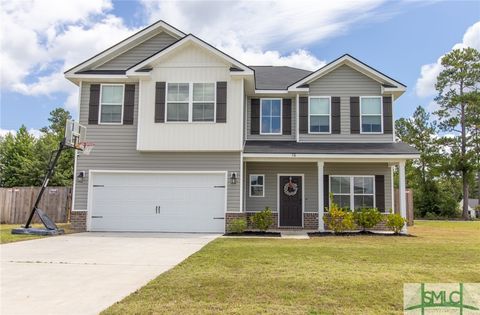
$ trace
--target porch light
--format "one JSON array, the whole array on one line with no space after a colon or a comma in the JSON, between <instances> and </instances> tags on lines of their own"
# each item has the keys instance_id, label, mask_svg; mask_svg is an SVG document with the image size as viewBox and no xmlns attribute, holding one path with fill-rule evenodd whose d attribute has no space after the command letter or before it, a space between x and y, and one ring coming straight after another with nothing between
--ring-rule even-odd
<instances>
[{"instance_id":1,"label":"porch light","mask_svg":"<svg viewBox=\"0 0 480 315\"><path fill-rule=\"evenodd\" d=\"M230 178L230 183L232 184L236 184L237 182L237 174L234 172L232 172Z\"/></svg>"}]
</instances>

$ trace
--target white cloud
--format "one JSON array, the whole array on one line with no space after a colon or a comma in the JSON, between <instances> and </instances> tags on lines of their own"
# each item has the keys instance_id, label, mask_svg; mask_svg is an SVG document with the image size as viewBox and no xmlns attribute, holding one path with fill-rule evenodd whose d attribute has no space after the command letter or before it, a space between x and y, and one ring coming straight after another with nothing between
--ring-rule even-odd
<instances>
[{"instance_id":1,"label":"white cloud","mask_svg":"<svg viewBox=\"0 0 480 315\"><path fill-rule=\"evenodd\" d=\"M286 65L313 70L323 65L324 61L320 60L308 51L301 48L305 45L343 34L354 24L364 21L376 21L385 17L376 10L384 2L380 0L352 1L325 1L320 5L318 1L246 1L242 0L234 2L224 1L191 2L187 1L182 2L142 0L146 15L150 22L160 19L171 21L177 27L184 31L193 33L245 63L255 65ZM280 47L282 51L272 50L271 47ZM293 51L288 47L295 47L301 49Z\"/></svg>"},{"instance_id":2,"label":"white cloud","mask_svg":"<svg viewBox=\"0 0 480 315\"><path fill-rule=\"evenodd\" d=\"M12 130L4 129L0 128L0 137L4 137L8 134L16 135L17 131L16 130ZM31 127L28 131L33 137L37 138L37 139L41 137L42 133L40 130L32 128Z\"/></svg>"},{"instance_id":3,"label":"white cloud","mask_svg":"<svg viewBox=\"0 0 480 315\"><path fill-rule=\"evenodd\" d=\"M1 28L9 31L3 31L0 41L2 49L0 56L0 62L3 66L1 73L1 88L30 96L45 95L49 96L55 93L63 93L67 95L67 101L64 105L71 110L76 108L77 100L74 107L72 100L77 94L77 87L63 78L63 71L76 64L90 57L95 53L112 45L130 35L136 29L131 29L124 25L123 20L108 13L112 6L111 0L88 1L80 0L39 0L9 1L1 0Z\"/></svg>"},{"instance_id":4,"label":"white cloud","mask_svg":"<svg viewBox=\"0 0 480 315\"><path fill-rule=\"evenodd\" d=\"M415 91L418 97L430 97L436 94L435 86L437 77L442 70L441 60L443 56L442 54L435 63L428 64L421 66L420 77L417 79ZM480 22L477 22L468 28L464 35L461 43L458 43L453 46L452 49L459 49L463 48L470 47L480 50Z\"/></svg>"}]
</instances>

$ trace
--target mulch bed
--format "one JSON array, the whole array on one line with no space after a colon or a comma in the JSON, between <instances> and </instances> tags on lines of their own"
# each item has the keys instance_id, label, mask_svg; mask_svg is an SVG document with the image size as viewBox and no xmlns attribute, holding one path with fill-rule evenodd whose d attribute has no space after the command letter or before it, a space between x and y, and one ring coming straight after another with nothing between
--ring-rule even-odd
<instances>
[{"instance_id":1,"label":"mulch bed","mask_svg":"<svg viewBox=\"0 0 480 315\"><path fill-rule=\"evenodd\" d=\"M253 236L274 237L281 237L281 234L278 232L270 232L252 231L246 231L242 233L227 233L223 235L226 236L244 236L249 237Z\"/></svg>"},{"instance_id":2,"label":"mulch bed","mask_svg":"<svg viewBox=\"0 0 480 315\"><path fill-rule=\"evenodd\" d=\"M407 234L379 233L372 231L352 231L336 233L336 234L332 232L327 231L329 232L314 232L308 233L309 238L310 237L318 237L339 236L364 236L366 235L371 236L404 237L414 237L413 235Z\"/></svg>"}]
</instances>

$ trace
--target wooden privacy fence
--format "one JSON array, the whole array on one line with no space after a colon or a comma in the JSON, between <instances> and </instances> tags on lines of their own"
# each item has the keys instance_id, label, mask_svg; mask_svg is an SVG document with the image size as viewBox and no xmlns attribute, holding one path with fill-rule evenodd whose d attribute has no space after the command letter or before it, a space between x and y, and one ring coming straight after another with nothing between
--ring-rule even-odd
<instances>
[{"instance_id":1,"label":"wooden privacy fence","mask_svg":"<svg viewBox=\"0 0 480 315\"><path fill-rule=\"evenodd\" d=\"M406 189L406 197L407 217L407 225L409 226L413 226L414 222L414 218L413 199L413 190L411 189ZM399 199L399 189L395 189L394 200L394 213L396 213L400 214Z\"/></svg>"},{"instance_id":2,"label":"wooden privacy fence","mask_svg":"<svg viewBox=\"0 0 480 315\"><path fill-rule=\"evenodd\" d=\"M25 223L27 220L41 187L15 187L11 188L0 188L0 223L5 224L18 224ZM68 222L70 213L72 189L69 187L47 187L41 200L38 208L44 210L51 219L57 223L63 223ZM33 222L40 222L39 218L35 214Z\"/></svg>"}]
</instances>

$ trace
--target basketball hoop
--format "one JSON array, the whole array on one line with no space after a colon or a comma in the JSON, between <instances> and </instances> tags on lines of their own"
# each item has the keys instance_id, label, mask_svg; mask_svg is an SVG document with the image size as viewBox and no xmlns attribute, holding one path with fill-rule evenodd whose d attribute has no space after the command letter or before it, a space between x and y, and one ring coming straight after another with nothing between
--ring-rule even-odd
<instances>
[{"instance_id":1,"label":"basketball hoop","mask_svg":"<svg viewBox=\"0 0 480 315\"><path fill-rule=\"evenodd\" d=\"M74 147L77 149L81 151L85 155L89 155L93 148L94 148L95 144L92 142L80 142Z\"/></svg>"},{"instance_id":2,"label":"basketball hoop","mask_svg":"<svg viewBox=\"0 0 480 315\"><path fill-rule=\"evenodd\" d=\"M86 142L86 127L77 122L71 120L67 120L65 132L65 146L81 151L84 155L89 155L91 151L95 145L93 142Z\"/></svg>"}]
</instances>

